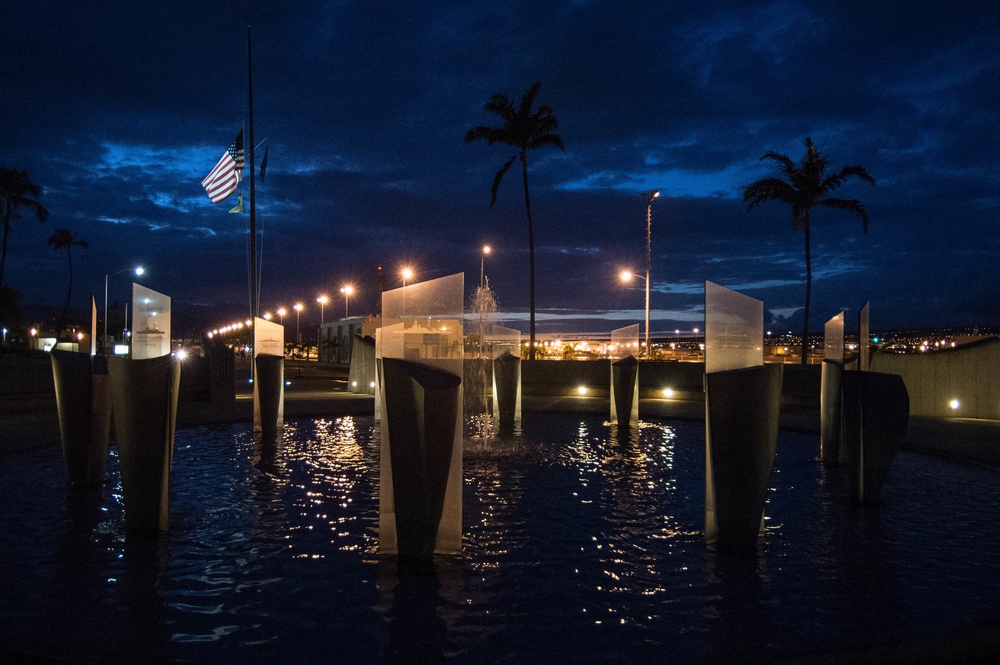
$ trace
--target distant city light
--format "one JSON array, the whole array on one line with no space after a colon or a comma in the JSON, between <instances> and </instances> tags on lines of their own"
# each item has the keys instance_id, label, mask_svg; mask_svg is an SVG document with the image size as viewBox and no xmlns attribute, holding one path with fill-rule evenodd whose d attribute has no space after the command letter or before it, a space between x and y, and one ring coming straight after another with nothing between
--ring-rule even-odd
<instances>
[{"instance_id":1,"label":"distant city light","mask_svg":"<svg viewBox=\"0 0 1000 665\"><path fill-rule=\"evenodd\" d=\"M662 391L663 396L666 398L671 398L675 395L673 389L669 388L664 388Z\"/></svg>"},{"instance_id":2,"label":"distant city light","mask_svg":"<svg viewBox=\"0 0 1000 665\"><path fill-rule=\"evenodd\" d=\"M958 410L960 406L960 401L957 399L952 399L949 403L950 408L953 410Z\"/></svg>"},{"instance_id":3,"label":"distant city light","mask_svg":"<svg viewBox=\"0 0 1000 665\"><path fill-rule=\"evenodd\" d=\"M577 393L580 395L586 395L588 391L588 387L582 385L577 387Z\"/></svg>"}]
</instances>

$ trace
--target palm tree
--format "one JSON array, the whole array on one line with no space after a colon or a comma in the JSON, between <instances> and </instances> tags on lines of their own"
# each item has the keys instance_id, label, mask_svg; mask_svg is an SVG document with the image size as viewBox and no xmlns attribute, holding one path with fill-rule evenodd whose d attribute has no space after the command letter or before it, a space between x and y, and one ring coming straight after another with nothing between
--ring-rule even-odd
<instances>
[{"instance_id":1,"label":"palm tree","mask_svg":"<svg viewBox=\"0 0 1000 665\"><path fill-rule=\"evenodd\" d=\"M20 217L18 209L23 207L32 211L42 223L48 218L48 211L36 200L41 192L41 188L30 181L26 170L18 170L0 166L0 221L3 227L2 251L0 249L0 288L2 288L7 247L8 235L10 231L12 220Z\"/></svg>"},{"instance_id":2,"label":"palm tree","mask_svg":"<svg viewBox=\"0 0 1000 665\"><path fill-rule=\"evenodd\" d=\"M529 359L535 360L535 270L533 228L528 182L527 150L544 146L555 146L564 150L562 139L554 133L558 126L553 109L545 105L539 105L536 111L532 109L542 83L536 82L524 93L519 107L515 107L512 101L504 94L494 94L486 104L484 109L498 116L502 121L501 127L477 126L467 131L465 138L466 143L479 139L486 140L491 145L498 143L514 147L518 150L496 173L492 185L491 208L495 203L499 186L505 174L517 158L521 162L528 230L530 276L530 332Z\"/></svg>"},{"instance_id":3,"label":"palm tree","mask_svg":"<svg viewBox=\"0 0 1000 665\"><path fill-rule=\"evenodd\" d=\"M68 309L71 299L73 278L73 271L71 255L71 247L76 246L89 249L89 245L86 241L77 239L76 235L72 233L69 229L57 229L53 235L46 241L56 250L66 249L69 269L69 283L66 302L64 306L60 328L61 330L65 328Z\"/></svg>"},{"instance_id":4,"label":"palm tree","mask_svg":"<svg viewBox=\"0 0 1000 665\"><path fill-rule=\"evenodd\" d=\"M748 211L759 203L766 201L777 201L790 206L793 230L803 229L805 238L806 292L802 339L802 364L807 363L808 339L812 275L811 270L810 233L811 209L816 205L855 213L862 219L864 233L867 233L868 219L866 208L859 200L834 198L828 195L843 184L850 176L855 176L874 186L875 182L864 167L856 165L847 166L835 173L827 173L827 160L807 137L805 141L806 152L800 163L796 164L786 155L769 151L760 158L775 160L780 164L786 180L776 177L765 178L745 186L742 200L748 204Z\"/></svg>"}]
</instances>

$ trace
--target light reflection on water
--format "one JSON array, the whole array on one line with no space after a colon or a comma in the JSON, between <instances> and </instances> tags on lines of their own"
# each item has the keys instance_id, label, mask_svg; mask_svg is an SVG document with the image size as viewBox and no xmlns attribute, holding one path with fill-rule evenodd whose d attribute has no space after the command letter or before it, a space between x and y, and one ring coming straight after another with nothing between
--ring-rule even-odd
<instances>
[{"instance_id":1,"label":"light reflection on water","mask_svg":"<svg viewBox=\"0 0 1000 665\"><path fill-rule=\"evenodd\" d=\"M65 498L59 449L38 450L0 462L0 522L6 541L0 552L0 568L9 575L0 592L0 638L10 647L102 661L165 658L226 662L379 661L456 658L477 661L604 661L626 654L641 661L748 660L796 651L886 643L1000 614L1000 532L993 511L1000 501L997 475L911 454L899 456L878 508L860 508L847 501L845 479L817 462L817 437L782 432L760 557L741 559L714 556L703 547L704 429L693 423L648 423L621 429L591 417L528 413L519 433L502 439L489 438L483 423L471 423L465 452L463 558L440 561L436 575L403 578L377 556L378 432L371 418L296 420L286 424L280 441L255 443L246 425L178 431L172 483L171 533L157 543L135 541L124 534L117 458L111 456L104 496L90 500Z\"/></svg>"}]
</instances>

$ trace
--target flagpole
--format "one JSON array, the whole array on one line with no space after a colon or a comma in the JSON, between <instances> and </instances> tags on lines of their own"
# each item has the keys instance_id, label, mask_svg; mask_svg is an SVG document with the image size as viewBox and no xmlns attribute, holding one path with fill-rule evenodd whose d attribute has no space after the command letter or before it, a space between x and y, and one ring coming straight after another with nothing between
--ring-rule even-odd
<instances>
[{"instance_id":1,"label":"flagpole","mask_svg":"<svg viewBox=\"0 0 1000 665\"><path fill-rule=\"evenodd\" d=\"M250 259L249 263L250 277L250 299L251 319L257 319L259 307L258 285L257 281L256 244L257 237L255 211L255 179L254 136L252 90L251 28L248 24L247 31L248 90L248 109L249 159L250 166L249 171L250 212L249 216L250 234Z\"/></svg>"}]
</instances>

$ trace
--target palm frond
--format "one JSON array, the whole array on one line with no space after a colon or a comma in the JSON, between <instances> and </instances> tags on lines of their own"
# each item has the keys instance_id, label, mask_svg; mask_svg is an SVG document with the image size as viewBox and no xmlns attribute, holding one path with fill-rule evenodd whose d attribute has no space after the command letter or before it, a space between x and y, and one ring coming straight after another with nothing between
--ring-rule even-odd
<instances>
[{"instance_id":1,"label":"palm frond","mask_svg":"<svg viewBox=\"0 0 1000 665\"><path fill-rule=\"evenodd\" d=\"M773 151L769 151L759 158L759 162L766 159L774 160L780 163L783 171L785 174L790 176L799 169L796 164L786 155Z\"/></svg>"},{"instance_id":2,"label":"palm frond","mask_svg":"<svg viewBox=\"0 0 1000 665\"><path fill-rule=\"evenodd\" d=\"M493 95L489 101L485 105L483 109L498 116L506 121L517 113L512 103L504 94L498 93Z\"/></svg>"},{"instance_id":3,"label":"palm frond","mask_svg":"<svg viewBox=\"0 0 1000 665\"><path fill-rule=\"evenodd\" d=\"M752 210L757 204L767 201L777 201L790 204L794 204L798 196L798 192L791 184L779 178L772 177L759 180L746 186L743 193L743 201L748 204L748 210Z\"/></svg>"},{"instance_id":4,"label":"palm frond","mask_svg":"<svg viewBox=\"0 0 1000 665\"><path fill-rule=\"evenodd\" d=\"M866 234L869 220L865 206L859 200L853 199L823 198L815 201L815 205L831 208L843 211L851 212L858 215L862 219L864 233Z\"/></svg>"},{"instance_id":5,"label":"palm frond","mask_svg":"<svg viewBox=\"0 0 1000 665\"><path fill-rule=\"evenodd\" d=\"M498 189L505 173L506 173L518 157L520 153L515 153L498 171L495 175L491 189L491 201L490 206L493 207L497 197Z\"/></svg>"}]
</instances>

